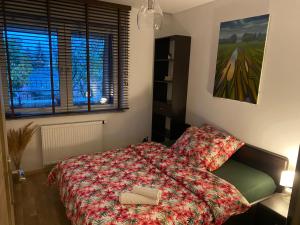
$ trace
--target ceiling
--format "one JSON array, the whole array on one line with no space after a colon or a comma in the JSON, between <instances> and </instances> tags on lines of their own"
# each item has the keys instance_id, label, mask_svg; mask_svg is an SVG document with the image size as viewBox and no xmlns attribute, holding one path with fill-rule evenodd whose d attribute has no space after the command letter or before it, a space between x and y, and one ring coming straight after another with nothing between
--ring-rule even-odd
<instances>
[{"instance_id":1,"label":"ceiling","mask_svg":"<svg viewBox=\"0 0 300 225\"><path fill-rule=\"evenodd\" d=\"M174 14L172 13L177 13L194 7L214 1L215 0L158 0L161 7L164 12ZM141 4L142 0L103 0L106 1L121 4L130 5L134 7L139 7Z\"/></svg>"}]
</instances>

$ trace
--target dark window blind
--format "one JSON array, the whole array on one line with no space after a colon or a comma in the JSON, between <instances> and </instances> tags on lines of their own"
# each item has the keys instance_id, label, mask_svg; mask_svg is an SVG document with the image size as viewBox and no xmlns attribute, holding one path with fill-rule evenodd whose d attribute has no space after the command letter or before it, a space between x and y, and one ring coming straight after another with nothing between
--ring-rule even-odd
<instances>
[{"instance_id":1,"label":"dark window blind","mask_svg":"<svg viewBox=\"0 0 300 225\"><path fill-rule=\"evenodd\" d=\"M96 1L44 0L1 0L0 30L0 47L2 83L7 117L16 117L75 112L87 112L105 110L123 110L128 108L128 55L129 33L129 19L130 7L126 6Z\"/></svg>"}]
</instances>

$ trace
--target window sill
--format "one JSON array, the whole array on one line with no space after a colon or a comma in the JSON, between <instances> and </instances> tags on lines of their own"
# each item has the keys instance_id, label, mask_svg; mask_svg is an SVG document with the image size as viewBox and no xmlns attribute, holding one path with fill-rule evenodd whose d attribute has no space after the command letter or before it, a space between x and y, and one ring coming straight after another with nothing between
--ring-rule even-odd
<instances>
[{"instance_id":1,"label":"window sill","mask_svg":"<svg viewBox=\"0 0 300 225\"><path fill-rule=\"evenodd\" d=\"M121 109L106 109L90 111L72 112L61 112L53 114L53 113L34 114L21 115L17 115L13 116L9 114L6 114L6 120L13 120L24 119L28 119L33 118L31 119L38 118L42 118L57 117L68 116L83 115L87 115L103 113L107 113L114 112L112 113L123 112L124 112L130 109L129 108L125 108Z\"/></svg>"}]
</instances>

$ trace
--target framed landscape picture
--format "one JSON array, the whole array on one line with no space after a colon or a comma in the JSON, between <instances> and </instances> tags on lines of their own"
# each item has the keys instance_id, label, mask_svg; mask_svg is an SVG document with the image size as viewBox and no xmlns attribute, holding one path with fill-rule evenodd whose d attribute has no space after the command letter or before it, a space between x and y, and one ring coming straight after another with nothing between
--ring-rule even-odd
<instances>
[{"instance_id":1,"label":"framed landscape picture","mask_svg":"<svg viewBox=\"0 0 300 225\"><path fill-rule=\"evenodd\" d=\"M219 44L213 95L216 97L231 99L255 104L257 103L260 80L263 60L266 39L269 20L269 15L263 15L254 17L231 21L221 23L220 28Z\"/></svg>"}]
</instances>

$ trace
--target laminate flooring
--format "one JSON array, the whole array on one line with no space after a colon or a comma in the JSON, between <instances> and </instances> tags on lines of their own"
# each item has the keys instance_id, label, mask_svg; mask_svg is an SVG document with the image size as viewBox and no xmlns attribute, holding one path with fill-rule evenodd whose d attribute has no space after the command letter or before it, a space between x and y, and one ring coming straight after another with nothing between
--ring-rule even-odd
<instances>
[{"instance_id":1,"label":"laminate flooring","mask_svg":"<svg viewBox=\"0 0 300 225\"><path fill-rule=\"evenodd\" d=\"M47 185L47 179L48 171L34 174L27 177L26 181L22 182L14 182L14 191L15 213L15 217L16 225L71 225L71 222L67 218L65 213L65 209L63 205L60 200L58 190L56 187L51 187Z\"/></svg>"}]
</instances>

